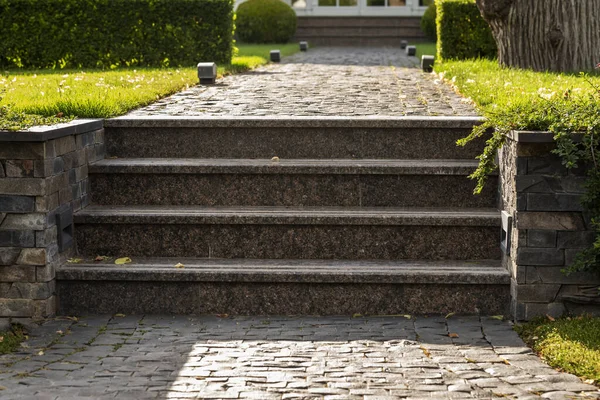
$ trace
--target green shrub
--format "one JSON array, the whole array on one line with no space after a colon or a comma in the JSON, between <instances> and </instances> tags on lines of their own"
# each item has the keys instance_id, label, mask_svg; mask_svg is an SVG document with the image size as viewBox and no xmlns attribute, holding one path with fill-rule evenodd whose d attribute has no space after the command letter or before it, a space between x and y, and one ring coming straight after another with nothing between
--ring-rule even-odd
<instances>
[{"instance_id":1,"label":"green shrub","mask_svg":"<svg viewBox=\"0 0 600 400\"><path fill-rule=\"evenodd\" d=\"M474 0L436 0L437 13L436 22L437 28L438 60L446 60L453 59L458 60L476 58L497 58L497 47L490 28L481 15Z\"/></svg>"},{"instance_id":2,"label":"green shrub","mask_svg":"<svg viewBox=\"0 0 600 400\"><path fill-rule=\"evenodd\" d=\"M233 0L0 0L0 67L46 68L66 68L132 66L191 66L201 61L211 61L227 64L231 62L233 33Z\"/></svg>"},{"instance_id":3,"label":"green shrub","mask_svg":"<svg viewBox=\"0 0 600 400\"><path fill-rule=\"evenodd\" d=\"M436 20L436 6L433 2L427 9L422 17L421 22L421 29L425 34L427 38L434 41L437 39Z\"/></svg>"},{"instance_id":4,"label":"green shrub","mask_svg":"<svg viewBox=\"0 0 600 400\"><path fill-rule=\"evenodd\" d=\"M295 35L297 22L295 11L291 7L280 0L248 0L238 7L236 18L236 25L238 38L243 42L250 43L286 43Z\"/></svg>"}]
</instances>

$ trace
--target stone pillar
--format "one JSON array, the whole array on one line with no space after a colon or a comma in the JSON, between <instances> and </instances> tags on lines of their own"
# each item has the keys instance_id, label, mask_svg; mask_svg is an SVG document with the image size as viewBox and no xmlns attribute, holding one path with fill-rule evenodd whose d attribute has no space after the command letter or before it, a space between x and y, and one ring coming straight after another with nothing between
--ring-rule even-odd
<instances>
[{"instance_id":1,"label":"stone pillar","mask_svg":"<svg viewBox=\"0 0 600 400\"><path fill-rule=\"evenodd\" d=\"M104 133L102 120L80 120L65 124L49 127L36 127L24 132L12 132L0 131L0 318L32 318L37 319L53 315L56 311L55 286L55 268L74 253L73 244L69 242L69 227L62 237L57 228L57 222L66 226L72 213L86 206L89 201L88 164L104 157Z\"/></svg>"},{"instance_id":2,"label":"stone pillar","mask_svg":"<svg viewBox=\"0 0 600 400\"><path fill-rule=\"evenodd\" d=\"M600 274L578 273L567 276L560 270L573 263L576 253L592 244L595 235L580 203L585 177L584 169L570 171L563 167L559 157L550 152L554 148L553 135L543 132L513 132L499 153L501 185L501 208L513 216L512 225L510 253L502 258L511 275L511 311L516 320L527 320L540 315L560 316L565 312L600 312L596 287L600 285Z\"/></svg>"}]
</instances>

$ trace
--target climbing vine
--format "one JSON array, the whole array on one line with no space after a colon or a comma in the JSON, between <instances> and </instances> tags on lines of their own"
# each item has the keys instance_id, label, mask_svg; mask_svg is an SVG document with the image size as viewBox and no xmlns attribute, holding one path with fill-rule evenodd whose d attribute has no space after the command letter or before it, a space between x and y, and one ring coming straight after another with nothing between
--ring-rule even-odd
<instances>
[{"instance_id":1,"label":"climbing vine","mask_svg":"<svg viewBox=\"0 0 600 400\"><path fill-rule=\"evenodd\" d=\"M593 89L582 94L569 90L561 94L554 93L550 96L540 96L532 101L515 101L499 110L485 109L486 119L481 125L475 127L470 135L460 140L458 144L463 145L491 131L491 136L487 141L484 150L478 157L479 163L477 168L470 177L478 182L474 193L480 193L490 173L494 172L498 167L496 163L496 153L504 144L510 130L546 130L553 133L556 147L552 152L560 156L564 166L570 170L581 167L586 169L587 177L585 185L586 192L582 197L582 204L591 221L592 228L597 232L592 246L580 252L572 265L566 267L563 272L567 274L579 271L592 271L600 273L600 87L583 74L582 77Z\"/></svg>"}]
</instances>

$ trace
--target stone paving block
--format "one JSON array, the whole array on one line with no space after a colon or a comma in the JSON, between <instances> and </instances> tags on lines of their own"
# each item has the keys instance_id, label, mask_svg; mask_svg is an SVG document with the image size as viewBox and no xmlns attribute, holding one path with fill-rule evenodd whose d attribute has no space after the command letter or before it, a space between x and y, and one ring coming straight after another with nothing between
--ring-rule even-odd
<instances>
[{"instance_id":1,"label":"stone paving block","mask_svg":"<svg viewBox=\"0 0 600 400\"><path fill-rule=\"evenodd\" d=\"M27 388L20 385L10 386L0 375L0 385L10 387L17 399L22 390L42 390L45 394L67 396L87 393L125 398L130 394L143 393L162 398L327 398L366 398L378 396L421 398L489 398L491 393L521 397L534 396L525 389L541 380L554 379L561 388L565 382L574 385L570 390L591 390L571 375L558 373L549 368L532 368L523 364L517 366L489 363L480 364L464 363L484 370L451 372L447 366L425 356L420 346L428 346L426 342L373 339L348 341L349 334L366 328L363 320L348 318L261 318L251 317L224 319L200 317L192 322L185 317L164 318L129 316L124 319L106 316L80 320L72 324L69 335L64 336L30 367L39 368L40 363L49 363L48 368L38 371ZM314 324L322 326L330 331L324 341L316 341L318 328L301 339L277 341L244 339L246 330L261 331L295 329ZM146 345L125 345L115 351L112 345L101 346L84 344L92 335L108 325L112 330L100 332L100 337L145 330ZM480 354L482 349L449 343L431 345L439 358L450 358L460 354ZM409 329L405 318L370 319L368 327L375 332L395 322ZM477 327L478 319L458 320L451 321L452 329L468 332ZM499 333L504 325L510 333L510 326L505 322L488 320L490 334ZM429 321L418 325L433 325L435 331L448 330L449 320L440 319L433 324ZM54 325L42 326L49 334L62 325ZM528 359L517 351L514 363ZM229 339L214 339L222 332L228 332ZM64 358L66 354L80 346L83 350ZM294 371L296 365L305 365L306 372ZM539 378L534 375L545 371L554 372ZM499 378L489 376L503 368ZM400 368L401 362L414 368ZM554 376L563 376L565 381L558 381ZM48 379L53 379L53 385L48 385ZM124 350L123 356L114 356ZM209 334L201 340L203 332Z\"/></svg>"}]
</instances>

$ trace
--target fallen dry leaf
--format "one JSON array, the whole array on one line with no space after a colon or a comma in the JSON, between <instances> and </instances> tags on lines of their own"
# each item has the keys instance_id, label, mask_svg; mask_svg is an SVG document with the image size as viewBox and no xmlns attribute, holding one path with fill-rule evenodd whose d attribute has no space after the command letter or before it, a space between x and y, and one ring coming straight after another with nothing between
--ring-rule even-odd
<instances>
[{"instance_id":1,"label":"fallen dry leaf","mask_svg":"<svg viewBox=\"0 0 600 400\"><path fill-rule=\"evenodd\" d=\"M4 336L0 336L0 343L4 341Z\"/></svg>"},{"instance_id":2,"label":"fallen dry leaf","mask_svg":"<svg viewBox=\"0 0 600 400\"><path fill-rule=\"evenodd\" d=\"M95 257L94 261L103 261L107 259L109 257L105 256L101 256L99 255Z\"/></svg>"},{"instance_id":3,"label":"fallen dry leaf","mask_svg":"<svg viewBox=\"0 0 600 400\"><path fill-rule=\"evenodd\" d=\"M447 335L451 338L459 338L459 335L456 333L450 333Z\"/></svg>"},{"instance_id":4,"label":"fallen dry leaf","mask_svg":"<svg viewBox=\"0 0 600 400\"><path fill-rule=\"evenodd\" d=\"M113 316L118 317L122 318L126 316L125 314L118 313Z\"/></svg>"},{"instance_id":5,"label":"fallen dry leaf","mask_svg":"<svg viewBox=\"0 0 600 400\"><path fill-rule=\"evenodd\" d=\"M178 268L184 268L185 266L185 265L181 263L178 263L173 267Z\"/></svg>"},{"instance_id":6,"label":"fallen dry leaf","mask_svg":"<svg viewBox=\"0 0 600 400\"><path fill-rule=\"evenodd\" d=\"M490 318L498 320L500 320L500 321L504 319L504 316L502 315L493 315L495 316L491 316Z\"/></svg>"},{"instance_id":7,"label":"fallen dry leaf","mask_svg":"<svg viewBox=\"0 0 600 400\"><path fill-rule=\"evenodd\" d=\"M123 257L115 260L115 264L120 265L127 264L132 262L132 259L128 257Z\"/></svg>"},{"instance_id":8,"label":"fallen dry leaf","mask_svg":"<svg viewBox=\"0 0 600 400\"><path fill-rule=\"evenodd\" d=\"M549 321L554 322L555 320L556 319L548 314L546 316Z\"/></svg>"},{"instance_id":9,"label":"fallen dry leaf","mask_svg":"<svg viewBox=\"0 0 600 400\"><path fill-rule=\"evenodd\" d=\"M61 330L57 330L56 333L60 335L63 335L65 333Z\"/></svg>"},{"instance_id":10,"label":"fallen dry leaf","mask_svg":"<svg viewBox=\"0 0 600 400\"><path fill-rule=\"evenodd\" d=\"M68 260L67 258L67 263L81 263L83 260L80 258L69 258Z\"/></svg>"},{"instance_id":11,"label":"fallen dry leaf","mask_svg":"<svg viewBox=\"0 0 600 400\"><path fill-rule=\"evenodd\" d=\"M453 312L449 313L445 316L445 319L448 319L455 315L455 313Z\"/></svg>"},{"instance_id":12,"label":"fallen dry leaf","mask_svg":"<svg viewBox=\"0 0 600 400\"><path fill-rule=\"evenodd\" d=\"M40 351L36 354L39 356L43 356L44 354L44 352L42 351Z\"/></svg>"},{"instance_id":13,"label":"fallen dry leaf","mask_svg":"<svg viewBox=\"0 0 600 400\"><path fill-rule=\"evenodd\" d=\"M270 160L273 162L279 162L280 160L280 158L276 156L275 156Z\"/></svg>"},{"instance_id":14,"label":"fallen dry leaf","mask_svg":"<svg viewBox=\"0 0 600 400\"><path fill-rule=\"evenodd\" d=\"M362 314L358 313L356 313L352 315L352 318L358 318L362 317Z\"/></svg>"},{"instance_id":15,"label":"fallen dry leaf","mask_svg":"<svg viewBox=\"0 0 600 400\"><path fill-rule=\"evenodd\" d=\"M222 318L227 318L230 316L227 314L216 314L217 317Z\"/></svg>"}]
</instances>

